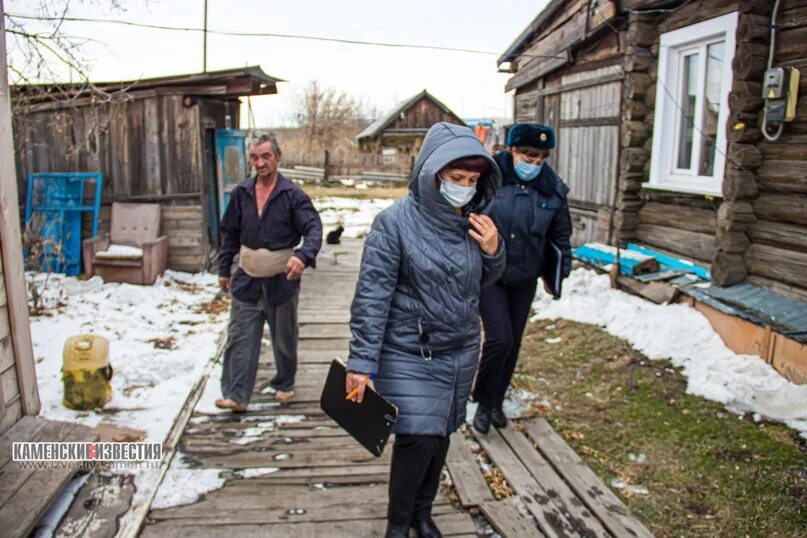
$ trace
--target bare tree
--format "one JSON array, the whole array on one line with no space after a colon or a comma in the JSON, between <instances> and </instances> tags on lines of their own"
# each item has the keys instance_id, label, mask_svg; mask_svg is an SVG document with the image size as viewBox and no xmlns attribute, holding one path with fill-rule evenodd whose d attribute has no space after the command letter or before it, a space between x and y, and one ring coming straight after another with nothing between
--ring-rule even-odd
<instances>
[{"instance_id":1,"label":"bare tree","mask_svg":"<svg viewBox=\"0 0 807 538\"><path fill-rule=\"evenodd\" d=\"M310 151L316 146L325 149L329 149L334 141L347 131L355 129L356 121L361 117L361 107L359 102L345 92L337 90L331 87L323 87L316 81L311 81L299 98L296 107L296 114L299 125L305 129Z\"/></svg>"},{"instance_id":2,"label":"bare tree","mask_svg":"<svg viewBox=\"0 0 807 538\"><path fill-rule=\"evenodd\" d=\"M26 14L5 13L5 27L8 45L8 73L9 83L18 87L12 96L13 113L18 113L30 103L45 100L74 100L81 97L94 96L103 102L112 99L107 93L94 86L89 79L89 62L84 54L84 47L95 40L87 37L72 35L65 32L65 21L70 18L71 6L78 2L69 0L40 0L34 9ZM82 0L82 4L95 6L108 13L123 11L125 0Z\"/></svg>"}]
</instances>

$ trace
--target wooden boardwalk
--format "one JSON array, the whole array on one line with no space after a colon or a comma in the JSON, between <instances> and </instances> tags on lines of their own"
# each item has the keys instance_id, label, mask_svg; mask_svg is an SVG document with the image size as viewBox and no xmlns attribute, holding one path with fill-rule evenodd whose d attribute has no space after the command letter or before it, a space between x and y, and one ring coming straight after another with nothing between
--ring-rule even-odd
<instances>
[{"instance_id":1,"label":"wooden boardwalk","mask_svg":"<svg viewBox=\"0 0 807 538\"><path fill-rule=\"evenodd\" d=\"M229 536L357 537L384 536L390 449L380 458L374 458L321 412L318 401L329 363L334 356L346 357L349 339L348 319L361 253L361 241L347 240L342 245L324 248L318 260L318 269L305 274L300 303L300 338L296 398L289 404L279 405L270 394L262 393L274 371L269 346L263 348L254 397L247 413L208 415L195 413L182 434L179 450L198 467L219 469L226 484L192 504L151 511L141 536ZM445 536L478 536L471 512L482 515L502 537L652 536L630 516L620 502L543 421L526 423L527 436L513 426L479 440L491 460L501 469L516 496L495 502L472 451L475 444L460 433L454 435L447 465L463 509L453 507L441 490L434 506L435 519ZM532 440L547 448L542 452L534 448Z\"/></svg>"},{"instance_id":2,"label":"wooden boardwalk","mask_svg":"<svg viewBox=\"0 0 807 538\"><path fill-rule=\"evenodd\" d=\"M6 538L27 537L77 470L68 466L61 468L57 465L38 468L24 466L13 460L12 448L14 442L90 442L99 440L98 433L92 428L68 422L53 421L31 416L24 416L0 437L0 536Z\"/></svg>"}]
</instances>

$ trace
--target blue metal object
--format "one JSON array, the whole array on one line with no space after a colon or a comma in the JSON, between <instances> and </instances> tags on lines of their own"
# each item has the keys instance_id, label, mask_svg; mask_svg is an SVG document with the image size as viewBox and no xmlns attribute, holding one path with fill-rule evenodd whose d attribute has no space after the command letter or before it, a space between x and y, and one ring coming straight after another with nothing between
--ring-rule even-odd
<instances>
[{"instance_id":1,"label":"blue metal object","mask_svg":"<svg viewBox=\"0 0 807 538\"><path fill-rule=\"evenodd\" d=\"M92 237L97 235L101 199L102 177L101 173L31 173L28 178L25 215L26 222L24 253L30 269L34 270L58 272L73 276L81 273L81 244L82 214L86 212L92 212ZM37 258L31 261L32 246Z\"/></svg>"},{"instance_id":2,"label":"blue metal object","mask_svg":"<svg viewBox=\"0 0 807 538\"><path fill-rule=\"evenodd\" d=\"M626 249L650 256L655 257L659 263L661 271L670 270L680 270L692 273L705 280L710 281L711 279L708 269L697 265L691 262L673 257L633 243L629 243Z\"/></svg>"},{"instance_id":3,"label":"blue metal object","mask_svg":"<svg viewBox=\"0 0 807 538\"><path fill-rule=\"evenodd\" d=\"M215 131L216 167L218 184L219 204L220 216L223 214L229 202L232 190L238 183L246 178L248 174L246 143L247 132L241 130L221 129Z\"/></svg>"},{"instance_id":4,"label":"blue metal object","mask_svg":"<svg viewBox=\"0 0 807 538\"><path fill-rule=\"evenodd\" d=\"M599 267L603 267L615 263L615 255L593 247L588 244L584 244L573 249L572 252L574 258ZM629 276L634 276L634 268L642 261L625 257L620 257L620 273Z\"/></svg>"}]
</instances>

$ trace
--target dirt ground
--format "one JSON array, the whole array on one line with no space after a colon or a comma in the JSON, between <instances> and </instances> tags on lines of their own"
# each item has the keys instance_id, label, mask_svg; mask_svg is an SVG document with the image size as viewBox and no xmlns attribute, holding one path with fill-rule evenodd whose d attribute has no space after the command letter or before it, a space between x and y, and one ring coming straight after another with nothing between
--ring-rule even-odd
<instances>
[{"instance_id":1,"label":"dirt ground","mask_svg":"<svg viewBox=\"0 0 807 538\"><path fill-rule=\"evenodd\" d=\"M807 536L807 448L793 430L772 423L756 423L749 417L739 417L726 411L721 405L685 393L686 379L667 361L650 361L623 341L592 325L559 320L528 324L513 384L547 398L550 405L535 405L535 412L545 416L608 485L616 478L629 485L647 487L647 495L614 488L636 515L659 537L786 537Z\"/></svg>"}]
</instances>

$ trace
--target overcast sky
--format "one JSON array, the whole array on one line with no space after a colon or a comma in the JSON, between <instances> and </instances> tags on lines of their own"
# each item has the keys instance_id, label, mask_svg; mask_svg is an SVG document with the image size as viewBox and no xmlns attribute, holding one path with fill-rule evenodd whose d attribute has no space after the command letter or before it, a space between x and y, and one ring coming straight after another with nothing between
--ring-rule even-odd
<instances>
[{"instance_id":1,"label":"overcast sky","mask_svg":"<svg viewBox=\"0 0 807 538\"><path fill-rule=\"evenodd\" d=\"M496 55L369 46L268 37L208 36L208 70L214 70L259 64L267 74L290 81L279 85L279 94L251 99L258 126L278 126L291 122L294 99L311 79L343 91L385 110L425 88L462 117L511 117L512 96L503 92L508 75L497 73L496 58L509 46L548 0L410 0L394 2L378 0L208 0L208 26L210 30L299 34L366 41L429 45L490 51ZM202 33L136 28L105 23L65 22L64 30L66 34L91 37L104 44L88 43L84 55L92 62L91 75L97 81L143 78L202 71ZM71 16L129 20L142 23L202 28L204 0L122 0L126 10L119 12L103 8L105 0L70 2ZM40 0L4 0L7 13L34 13Z\"/></svg>"}]
</instances>

